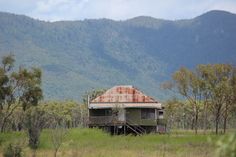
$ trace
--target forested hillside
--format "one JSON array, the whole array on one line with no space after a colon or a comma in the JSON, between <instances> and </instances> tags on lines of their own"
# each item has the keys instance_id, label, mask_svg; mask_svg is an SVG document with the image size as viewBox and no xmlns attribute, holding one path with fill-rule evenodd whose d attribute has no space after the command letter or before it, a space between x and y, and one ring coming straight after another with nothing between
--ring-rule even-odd
<instances>
[{"instance_id":1,"label":"forested hillside","mask_svg":"<svg viewBox=\"0 0 236 157\"><path fill-rule=\"evenodd\" d=\"M215 63L221 63L236 64L236 15L227 12L219 11L212 11L192 19L172 21L157 19L150 17L138 17L124 21L116 21L105 19L77 21L70 21L48 22L36 20L25 16L0 12L0 57L11 52L15 54L18 65L27 66L40 66L43 70L43 82L44 94L46 99L80 99L84 92L96 88L105 88L119 84L131 84L140 88L148 94L162 100L168 96L159 88L162 81L170 79L172 73L182 66L193 68L198 64Z\"/></svg>"}]
</instances>

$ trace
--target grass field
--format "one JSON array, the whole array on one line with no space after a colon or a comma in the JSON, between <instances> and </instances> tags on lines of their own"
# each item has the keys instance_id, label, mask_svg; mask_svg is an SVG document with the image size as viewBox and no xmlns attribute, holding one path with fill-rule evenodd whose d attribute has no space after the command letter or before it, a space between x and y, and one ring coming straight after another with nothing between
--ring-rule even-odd
<instances>
[{"instance_id":1,"label":"grass field","mask_svg":"<svg viewBox=\"0 0 236 157\"><path fill-rule=\"evenodd\" d=\"M156 134L152 134L140 136L111 136L107 134L100 130L94 129L70 129L66 135L63 143L58 153L58 157L215 157L215 141L221 137L213 134L208 133L207 135L204 134L194 135L194 133L190 131L176 131L169 134L162 135ZM4 133L0 134L1 147L0 151L1 157L4 146L9 142L20 141L21 145L25 145L24 150L24 156L31 156L31 150L27 146L27 140L25 132L14 132L12 133ZM37 151L37 157L48 157L53 156L53 146L51 141L51 135L52 131L48 130L44 130L41 136L41 140L39 148Z\"/></svg>"}]
</instances>

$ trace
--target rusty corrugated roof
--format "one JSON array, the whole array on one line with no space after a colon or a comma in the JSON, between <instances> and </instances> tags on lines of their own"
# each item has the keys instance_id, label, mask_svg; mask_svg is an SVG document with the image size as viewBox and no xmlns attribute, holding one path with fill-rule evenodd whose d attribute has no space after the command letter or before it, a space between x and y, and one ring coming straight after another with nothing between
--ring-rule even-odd
<instances>
[{"instance_id":1,"label":"rusty corrugated roof","mask_svg":"<svg viewBox=\"0 0 236 157\"><path fill-rule=\"evenodd\" d=\"M157 103L157 101L150 97L142 93L141 91L134 87L129 85L124 85L126 86L115 86L105 92L105 93L91 101L93 103L115 103L119 102L134 103Z\"/></svg>"}]
</instances>

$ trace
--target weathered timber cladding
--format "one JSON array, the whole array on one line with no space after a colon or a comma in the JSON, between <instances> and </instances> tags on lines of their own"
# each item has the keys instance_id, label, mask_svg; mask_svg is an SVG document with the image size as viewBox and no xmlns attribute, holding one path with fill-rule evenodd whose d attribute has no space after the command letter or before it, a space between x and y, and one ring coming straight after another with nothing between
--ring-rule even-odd
<instances>
[{"instance_id":1,"label":"weathered timber cladding","mask_svg":"<svg viewBox=\"0 0 236 157\"><path fill-rule=\"evenodd\" d=\"M136 125L149 126L155 126L157 125L157 121L154 117L154 119L142 119L141 114L141 110L143 109L139 108L129 108L131 109L126 109L126 120L131 122L132 123Z\"/></svg>"}]
</instances>

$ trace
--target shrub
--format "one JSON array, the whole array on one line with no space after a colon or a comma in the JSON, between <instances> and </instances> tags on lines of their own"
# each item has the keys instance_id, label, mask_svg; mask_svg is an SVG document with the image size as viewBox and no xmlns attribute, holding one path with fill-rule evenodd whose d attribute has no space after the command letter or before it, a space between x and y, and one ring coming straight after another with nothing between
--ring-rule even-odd
<instances>
[{"instance_id":1,"label":"shrub","mask_svg":"<svg viewBox=\"0 0 236 157\"><path fill-rule=\"evenodd\" d=\"M3 156L6 157L22 157L23 155L22 150L22 146L18 144L14 144L10 143L10 145L9 143L5 149L4 148Z\"/></svg>"},{"instance_id":2,"label":"shrub","mask_svg":"<svg viewBox=\"0 0 236 157\"><path fill-rule=\"evenodd\" d=\"M236 157L236 134L232 134L232 135L224 137L225 138L220 139L217 143L218 149L217 148L217 153L219 157Z\"/></svg>"}]
</instances>

